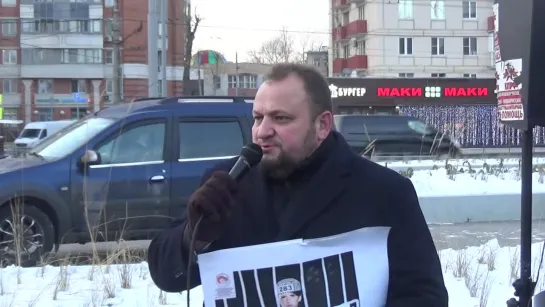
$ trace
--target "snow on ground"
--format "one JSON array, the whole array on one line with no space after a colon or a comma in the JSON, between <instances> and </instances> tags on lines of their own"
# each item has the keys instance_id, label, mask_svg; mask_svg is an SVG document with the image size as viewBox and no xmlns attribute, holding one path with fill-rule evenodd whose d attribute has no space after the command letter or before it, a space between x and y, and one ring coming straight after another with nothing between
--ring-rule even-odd
<instances>
[{"instance_id":1,"label":"snow on ground","mask_svg":"<svg viewBox=\"0 0 545 307\"><path fill-rule=\"evenodd\" d=\"M62 266L58 267L46 266L34 268L20 268L12 266L0 270L0 307L56 307L97 306L145 307L169 305L185 306L186 294L164 293L157 289L150 279L147 264L143 262L138 264L129 264L93 266ZM480 247L471 247L461 251L443 250L439 252L446 284L449 292L450 307L504 307L508 299L512 297L513 289L511 284L515 277L519 275L519 249L514 247L500 247L495 239ZM533 245L533 258L532 272L536 274L540 258L542 243ZM200 287L191 291L191 306L202 306L202 293ZM536 293L542 290L545 283L541 279L538 283Z\"/></svg>"},{"instance_id":2,"label":"snow on ground","mask_svg":"<svg viewBox=\"0 0 545 307\"><path fill-rule=\"evenodd\" d=\"M431 167L435 165L440 166L444 166L446 161L447 160L443 160L426 159L424 160L409 160L405 161L401 160L395 161L382 161L377 163L382 165L386 165L393 167ZM498 158L492 158L482 159L473 158L469 159L449 159L448 163L455 165L462 165L466 161L470 162L474 167L479 167L486 163L491 165L498 164L501 160ZM520 158L503 158L503 164L508 165L517 166L519 162ZM541 164L545 163L545 157L534 157L533 160L533 164Z\"/></svg>"},{"instance_id":3,"label":"snow on ground","mask_svg":"<svg viewBox=\"0 0 545 307\"><path fill-rule=\"evenodd\" d=\"M438 197L449 196L472 195L521 194L521 185L520 176L515 168L497 174L481 173L477 172L473 173L460 173L448 175L445 169L436 169L438 170L420 171L415 171L411 177L413 183L419 197L427 197L434 196ZM534 193L545 193L545 175L534 171L532 189Z\"/></svg>"}]
</instances>

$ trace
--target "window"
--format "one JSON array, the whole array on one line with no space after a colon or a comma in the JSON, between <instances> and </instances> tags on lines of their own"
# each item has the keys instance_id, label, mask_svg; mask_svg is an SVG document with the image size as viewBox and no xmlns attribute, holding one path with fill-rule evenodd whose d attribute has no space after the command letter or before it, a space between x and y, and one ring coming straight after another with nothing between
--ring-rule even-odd
<instances>
[{"instance_id":1,"label":"window","mask_svg":"<svg viewBox=\"0 0 545 307\"><path fill-rule=\"evenodd\" d=\"M248 74L242 74L238 75L238 88L254 89L257 88L257 77L256 75ZM228 84L229 88L237 88L237 76L235 75L229 75L228 78Z\"/></svg>"},{"instance_id":2,"label":"window","mask_svg":"<svg viewBox=\"0 0 545 307\"><path fill-rule=\"evenodd\" d=\"M122 132L115 138L100 146L97 151L100 155L102 165L124 163L134 163L143 162L162 161L165 141L165 123L155 123L138 126Z\"/></svg>"},{"instance_id":3,"label":"window","mask_svg":"<svg viewBox=\"0 0 545 307\"><path fill-rule=\"evenodd\" d=\"M444 38L432 37L431 40L431 54L434 55L443 55L445 54L444 45Z\"/></svg>"},{"instance_id":4,"label":"window","mask_svg":"<svg viewBox=\"0 0 545 307\"><path fill-rule=\"evenodd\" d=\"M363 5L358 7L358 19L361 20L365 20L365 13L364 15L365 9L364 11L365 6Z\"/></svg>"},{"instance_id":5,"label":"window","mask_svg":"<svg viewBox=\"0 0 545 307\"><path fill-rule=\"evenodd\" d=\"M105 0L104 2L104 6L107 7L113 7L114 5L114 0Z\"/></svg>"},{"instance_id":6,"label":"window","mask_svg":"<svg viewBox=\"0 0 545 307\"><path fill-rule=\"evenodd\" d=\"M36 93L41 94L52 94L53 92L53 80L51 79L39 79L38 82L38 89L37 87L38 92Z\"/></svg>"},{"instance_id":7,"label":"window","mask_svg":"<svg viewBox=\"0 0 545 307\"><path fill-rule=\"evenodd\" d=\"M475 37L464 37L463 40L463 55L477 55L477 38Z\"/></svg>"},{"instance_id":8,"label":"window","mask_svg":"<svg viewBox=\"0 0 545 307\"><path fill-rule=\"evenodd\" d=\"M356 54L359 55L365 55L365 41L357 41L356 44Z\"/></svg>"},{"instance_id":9,"label":"window","mask_svg":"<svg viewBox=\"0 0 545 307\"><path fill-rule=\"evenodd\" d=\"M235 156L239 154L241 149L244 144L241 127L237 121L211 122L187 122L179 122L180 146L180 159L192 159Z\"/></svg>"},{"instance_id":10,"label":"window","mask_svg":"<svg viewBox=\"0 0 545 307\"><path fill-rule=\"evenodd\" d=\"M63 129L61 133L57 132L38 144L33 150L46 158L60 158L72 153L85 144L93 137L115 122L115 120L106 118L94 117L76 123L69 126L65 129Z\"/></svg>"},{"instance_id":11,"label":"window","mask_svg":"<svg viewBox=\"0 0 545 307\"><path fill-rule=\"evenodd\" d=\"M433 78L445 78L446 76L446 74L444 73L432 73L431 76Z\"/></svg>"},{"instance_id":12,"label":"window","mask_svg":"<svg viewBox=\"0 0 545 307\"><path fill-rule=\"evenodd\" d=\"M434 20L444 20L445 18L445 5L444 0L438 0L434 1L431 1L431 19Z\"/></svg>"},{"instance_id":13,"label":"window","mask_svg":"<svg viewBox=\"0 0 545 307\"><path fill-rule=\"evenodd\" d=\"M350 49L349 45L344 45L343 48L343 58L345 58L345 59L350 57Z\"/></svg>"},{"instance_id":14,"label":"window","mask_svg":"<svg viewBox=\"0 0 545 307\"><path fill-rule=\"evenodd\" d=\"M413 1L411 0L398 0L398 7L399 19L413 19Z\"/></svg>"},{"instance_id":15,"label":"window","mask_svg":"<svg viewBox=\"0 0 545 307\"><path fill-rule=\"evenodd\" d=\"M221 77L219 76L214 76L213 78L214 88L217 89L221 89Z\"/></svg>"},{"instance_id":16,"label":"window","mask_svg":"<svg viewBox=\"0 0 545 307\"><path fill-rule=\"evenodd\" d=\"M477 78L477 75L475 74L463 74L463 77L466 78Z\"/></svg>"},{"instance_id":17,"label":"window","mask_svg":"<svg viewBox=\"0 0 545 307\"><path fill-rule=\"evenodd\" d=\"M466 19L476 19L476 7L477 9L476 1L463 1L463 18Z\"/></svg>"},{"instance_id":18,"label":"window","mask_svg":"<svg viewBox=\"0 0 545 307\"><path fill-rule=\"evenodd\" d=\"M18 93L18 80L16 79L4 79L3 82L3 91L1 91L5 94L16 93Z\"/></svg>"},{"instance_id":19,"label":"window","mask_svg":"<svg viewBox=\"0 0 545 307\"><path fill-rule=\"evenodd\" d=\"M18 1L15 0L2 0L1 3L2 6L5 7L14 7L16 6L16 2Z\"/></svg>"},{"instance_id":20,"label":"window","mask_svg":"<svg viewBox=\"0 0 545 307\"><path fill-rule=\"evenodd\" d=\"M71 92L74 93L85 93L87 92L86 85L86 80L71 80Z\"/></svg>"},{"instance_id":21,"label":"window","mask_svg":"<svg viewBox=\"0 0 545 307\"><path fill-rule=\"evenodd\" d=\"M93 33L102 33L102 20L98 19L94 19L90 21L90 32Z\"/></svg>"},{"instance_id":22,"label":"window","mask_svg":"<svg viewBox=\"0 0 545 307\"><path fill-rule=\"evenodd\" d=\"M87 108L81 107L77 108L72 108L70 111L71 119L73 120L77 120L86 116L87 114Z\"/></svg>"},{"instance_id":23,"label":"window","mask_svg":"<svg viewBox=\"0 0 545 307\"><path fill-rule=\"evenodd\" d=\"M16 36L17 34L17 21L15 20L3 19L5 20L1 20L1 24L2 36Z\"/></svg>"},{"instance_id":24,"label":"window","mask_svg":"<svg viewBox=\"0 0 545 307\"><path fill-rule=\"evenodd\" d=\"M2 63L5 64L13 64L11 65L17 64L17 50L11 49L13 50L2 50Z\"/></svg>"},{"instance_id":25,"label":"window","mask_svg":"<svg viewBox=\"0 0 545 307\"><path fill-rule=\"evenodd\" d=\"M53 119L53 109L51 108L38 108L37 111L38 111L37 116L37 121L52 121Z\"/></svg>"},{"instance_id":26,"label":"window","mask_svg":"<svg viewBox=\"0 0 545 307\"><path fill-rule=\"evenodd\" d=\"M399 38L399 54L402 55L412 55L412 38Z\"/></svg>"},{"instance_id":27,"label":"window","mask_svg":"<svg viewBox=\"0 0 545 307\"><path fill-rule=\"evenodd\" d=\"M113 50L104 50L104 63L107 64L113 64Z\"/></svg>"},{"instance_id":28,"label":"window","mask_svg":"<svg viewBox=\"0 0 545 307\"><path fill-rule=\"evenodd\" d=\"M399 73L399 77L402 78L414 78L414 73Z\"/></svg>"}]
</instances>

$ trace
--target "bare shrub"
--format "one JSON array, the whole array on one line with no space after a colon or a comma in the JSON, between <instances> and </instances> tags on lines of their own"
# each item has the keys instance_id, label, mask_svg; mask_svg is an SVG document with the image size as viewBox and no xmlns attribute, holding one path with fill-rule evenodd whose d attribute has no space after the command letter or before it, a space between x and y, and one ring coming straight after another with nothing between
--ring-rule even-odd
<instances>
[{"instance_id":1,"label":"bare shrub","mask_svg":"<svg viewBox=\"0 0 545 307\"><path fill-rule=\"evenodd\" d=\"M487 249L486 246L482 246L481 248L480 246L477 256L477 262L480 264L485 264L486 262Z\"/></svg>"},{"instance_id":2,"label":"bare shrub","mask_svg":"<svg viewBox=\"0 0 545 307\"><path fill-rule=\"evenodd\" d=\"M67 291L69 287L69 263L70 259L68 255L59 266L59 273L55 281L55 286L53 291L53 295L52 299L57 301L58 297L58 293L63 291Z\"/></svg>"},{"instance_id":3,"label":"bare shrub","mask_svg":"<svg viewBox=\"0 0 545 307\"><path fill-rule=\"evenodd\" d=\"M132 257L130 251L126 249L122 249L120 253L120 259L121 263L119 264L118 265L118 270L121 283L121 287L124 289L128 289L132 288L132 278L133 268L131 264L132 262Z\"/></svg>"},{"instance_id":4,"label":"bare shrub","mask_svg":"<svg viewBox=\"0 0 545 307\"><path fill-rule=\"evenodd\" d=\"M465 284L469 291L471 297L477 297L478 293L479 287L481 284L483 275L478 268L477 266L472 272L467 272L464 276L464 278Z\"/></svg>"},{"instance_id":5,"label":"bare shrub","mask_svg":"<svg viewBox=\"0 0 545 307\"><path fill-rule=\"evenodd\" d=\"M166 293L161 290L160 289L159 298L158 296L159 304L161 305L165 305L169 304L167 302L167 293Z\"/></svg>"},{"instance_id":6,"label":"bare shrub","mask_svg":"<svg viewBox=\"0 0 545 307\"><path fill-rule=\"evenodd\" d=\"M488 271L485 276L482 280L479 293L479 307L487 307L490 294L491 287L493 283L489 276L489 275Z\"/></svg>"},{"instance_id":7,"label":"bare shrub","mask_svg":"<svg viewBox=\"0 0 545 307\"><path fill-rule=\"evenodd\" d=\"M104 295L106 299L109 299L117 297L116 296L115 285L113 281L105 275L102 275L103 287Z\"/></svg>"},{"instance_id":8,"label":"bare shrub","mask_svg":"<svg viewBox=\"0 0 545 307\"><path fill-rule=\"evenodd\" d=\"M496 268L496 262L497 250L495 249L489 248L489 252L487 253L487 257L486 262L488 271L494 271Z\"/></svg>"},{"instance_id":9,"label":"bare shrub","mask_svg":"<svg viewBox=\"0 0 545 307\"><path fill-rule=\"evenodd\" d=\"M509 279L510 283L514 282L518 277L519 276L520 268L520 262L519 249L517 246L514 251L515 252L511 252L511 248L509 248L510 258L510 262Z\"/></svg>"},{"instance_id":10,"label":"bare shrub","mask_svg":"<svg viewBox=\"0 0 545 307\"><path fill-rule=\"evenodd\" d=\"M453 273L456 278L460 278L464 277L468 275L469 268L471 263L468 254L467 250L463 250L457 251L457 252L453 265Z\"/></svg>"},{"instance_id":11,"label":"bare shrub","mask_svg":"<svg viewBox=\"0 0 545 307\"><path fill-rule=\"evenodd\" d=\"M4 270L0 268L0 296L4 296L5 295L5 291L3 275Z\"/></svg>"}]
</instances>

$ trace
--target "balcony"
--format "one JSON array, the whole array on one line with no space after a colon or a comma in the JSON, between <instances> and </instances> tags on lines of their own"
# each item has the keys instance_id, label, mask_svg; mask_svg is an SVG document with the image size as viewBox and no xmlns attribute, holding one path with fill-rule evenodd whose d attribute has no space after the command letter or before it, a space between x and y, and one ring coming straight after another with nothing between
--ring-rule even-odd
<instances>
[{"instance_id":1,"label":"balcony","mask_svg":"<svg viewBox=\"0 0 545 307\"><path fill-rule=\"evenodd\" d=\"M333 37L333 41L335 41L342 40L347 38L347 26L341 26L333 30L332 33Z\"/></svg>"},{"instance_id":2,"label":"balcony","mask_svg":"<svg viewBox=\"0 0 545 307\"><path fill-rule=\"evenodd\" d=\"M59 64L53 65L37 64L35 65L21 65L21 78L30 79L45 79L50 78L55 79L59 78L76 79L103 79L105 75L106 66L101 64Z\"/></svg>"},{"instance_id":3,"label":"balcony","mask_svg":"<svg viewBox=\"0 0 545 307\"><path fill-rule=\"evenodd\" d=\"M96 48L103 48L103 43L104 39L102 34L98 33L98 34L45 34L21 34L21 41L24 48L61 48L59 49L65 48L70 49L87 48L91 49Z\"/></svg>"},{"instance_id":4,"label":"balcony","mask_svg":"<svg viewBox=\"0 0 545 307\"><path fill-rule=\"evenodd\" d=\"M345 6L349 4L349 0L332 0L332 6L335 8L341 6Z\"/></svg>"},{"instance_id":5,"label":"balcony","mask_svg":"<svg viewBox=\"0 0 545 307\"><path fill-rule=\"evenodd\" d=\"M495 16L489 16L487 19L487 28L488 32L494 32L495 24Z\"/></svg>"},{"instance_id":6,"label":"balcony","mask_svg":"<svg viewBox=\"0 0 545 307\"><path fill-rule=\"evenodd\" d=\"M348 58L347 63L347 68L354 69L367 69L368 67L368 60L367 55L357 55L352 57Z\"/></svg>"},{"instance_id":7,"label":"balcony","mask_svg":"<svg viewBox=\"0 0 545 307\"><path fill-rule=\"evenodd\" d=\"M341 73L343 69L347 67L347 59L338 58L340 59L335 59L333 62L333 73Z\"/></svg>"},{"instance_id":8,"label":"balcony","mask_svg":"<svg viewBox=\"0 0 545 307\"><path fill-rule=\"evenodd\" d=\"M347 25L347 36L361 35L367 33L367 21L365 20L357 20L352 22Z\"/></svg>"}]
</instances>

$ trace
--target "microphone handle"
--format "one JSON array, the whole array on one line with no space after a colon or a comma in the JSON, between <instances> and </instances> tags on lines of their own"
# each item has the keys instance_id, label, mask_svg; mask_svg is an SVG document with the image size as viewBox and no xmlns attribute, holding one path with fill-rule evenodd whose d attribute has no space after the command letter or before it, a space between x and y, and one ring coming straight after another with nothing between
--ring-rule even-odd
<instances>
[{"instance_id":1,"label":"microphone handle","mask_svg":"<svg viewBox=\"0 0 545 307\"><path fill-rule=\"evenodd\" d=\"M243 156L240 156L229 172L229 175L236 180L239 181L250 169L251 168L249 164Z\"/></svg>"}]
</instances>

